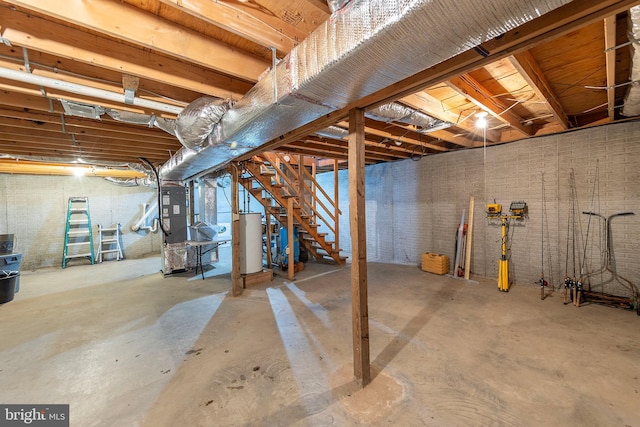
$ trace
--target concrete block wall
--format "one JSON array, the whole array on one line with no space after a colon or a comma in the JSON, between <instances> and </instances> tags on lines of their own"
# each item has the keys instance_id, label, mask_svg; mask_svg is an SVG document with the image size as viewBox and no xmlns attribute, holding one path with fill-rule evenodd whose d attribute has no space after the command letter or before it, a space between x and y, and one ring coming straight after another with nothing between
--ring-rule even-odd
<instances>
[{"instance_id":1,"label":"concrete block wall","mask_svg":"<svg viewBox=\"0 0 640 427\"><path fill-rule=\"evenodd\" d=\"M161 235L144 231L132 232L130 227L138 221L142 214L142 203L153 203L156 199L156 189L147 187L124 187L113 184L101 178L93 177L15 175L14 175L0 174L0 234L13 234L17 237L15 251L23 254L22 269L32 269L61 265L63 250L68 198L74 196L87 196L89 200L95 250L97 255L98 234L97 229L98 224L108 227L117 223L121 224L123 251L125 258L137 258L150 254L160 254ZM73 260L69 264L89 262L82 260Z\"/></svg>"},{"instance_id":2,"label":"concrete block wall","mask_svg":"<svg viewBox=\"0 0 640 427\"><path fill-rule=\"evenodd\" d=\"M611 223L613 248L617 273L640 286L640 144L640 122L630 122L529 139L508 144L423 157L420 161L409 160L366 167L367 253L369 261L419 265L422 252L436 252L448 255L452 266L455 253L455 233L463 209L468 210L470 196L475 198L473 242L471 264L472 273L487 277L497 277L501 237L500 227L487 221L485 213L486 204L497 201L506 213L512 201L525 200L529 208L529 218L521 224L512 223L509 232L510 277L514 283L533 286L540 278L542 267L542 218L544 213L544 274L546 279L557 287L561 285L566 274L573 275L574 263L579 277L581 268L588 272L599 271L604 262L603 223L598 217L581 214L590 210L605 216L628 211L636 215L615 218ZM340 223L340 247L350 253L348 171L339 171L340 208L343 212ZM589 277L593 289L619 295L629 295L628 288L606 272ZM318 181L330 195L333 190L333 173L318 175ZM544 204L542 187L544 178Z\"/></svg>"}]
</instances>

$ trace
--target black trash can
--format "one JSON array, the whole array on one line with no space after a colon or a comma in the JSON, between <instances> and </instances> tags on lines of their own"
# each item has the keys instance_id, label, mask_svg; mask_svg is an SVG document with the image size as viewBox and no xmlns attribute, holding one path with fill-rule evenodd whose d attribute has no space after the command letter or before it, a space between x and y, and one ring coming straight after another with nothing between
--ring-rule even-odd
<instances>
[{"instance_id":1,"label":"black trash can","mask_svg":"<svg viewBox=\"0 0 640 427\"><path fill-rule=\"evenodd\" d=\"M20 275L20 271L8 271L0 270L0 304L12 301L15 295L16 283Z\"/></svg>"}]
</instances>

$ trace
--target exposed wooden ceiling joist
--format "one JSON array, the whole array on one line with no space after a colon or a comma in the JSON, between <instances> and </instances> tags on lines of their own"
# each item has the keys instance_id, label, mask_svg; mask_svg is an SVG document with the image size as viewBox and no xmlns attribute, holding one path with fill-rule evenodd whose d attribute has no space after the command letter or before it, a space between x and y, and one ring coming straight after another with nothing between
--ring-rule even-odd
<instances>
[{"instance_id":1,"label":"exposed wooden ceiling joist","mask_svg":"<svg viewBox=\"0 0 640 427\"><path fill-rule=\"evenodd\" d=\"M93 0L89 2L81 0L74 0L43 2L39 0L3 0L7 3L58 19L64 22L116 39L120 39L133 45L153 50L178 59L224 73L254 83L261 73L268 67L269 63L243 52L237 50L214 39L209 39L197 32L184 28L167 25L166 21L135 8L107 0Z\"/></svg>"},{"instance_id":2,"label":"exposed wooden ceiling joist","mask_svg":"<svg viewBox=\"0 0 640 427\"><path fill-rule=\"evenodd\" d=\"M528 50L509 57L511 63L527 82L539 98L545 100L551 110L554 117L565 130L569 128L568 118L557 96L549 84L532 54Z\"/></svg>"},{"instance_id":3,"label":"exposed wooden ceiling joist","mask_svg":"<svg viewBox=\"0 0 640 427\"><path fill-rule=\"evenodd\" d=\"M454 126L423 135L416 126L398 122L367 121L365 144L372 163L476 147L483 144L484 132L476 127L474 112L488 108L504 125L485 130L487 145L622 119L618 113L626 88L620 85L628 79L630 62L628 49L615 49L627 32L626 10L640 0L574 0L569 4L482 44L485 56L472 49L281 136L243 157L276 147L309 156L346 159L345 141L313 137L314 131L343 122L351 108L370 109L389 102L399 102ZM259 75L271 65L271 46L280 58L330 16L324 0L277 1L197 0L71 0L57 3L38 0L0 0L0 35L9 45L0 43L0 68L24 72L29 62L32 74L120 93L127 87L146 100L183 106L203 95L236 100L248 92ZM105 113L100 121L62 115L62 99L147 114L155 111L116 102L107 102L49 88L7 80L0 81L0 126L5 137L0 142L0 153L42 156L74 156L79 147L95 160L135 161L145 147L155 163L162 163L181 146L173 136L158 129L111 120ZM457 83L458 93L446 85L446 81Z\"/></svg>"}]
</instances>

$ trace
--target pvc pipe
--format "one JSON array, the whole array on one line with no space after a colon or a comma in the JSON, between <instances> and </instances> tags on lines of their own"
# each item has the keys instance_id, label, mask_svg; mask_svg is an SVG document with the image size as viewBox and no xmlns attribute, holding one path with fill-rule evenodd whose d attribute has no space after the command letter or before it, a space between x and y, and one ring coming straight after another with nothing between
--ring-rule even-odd
<instances>
[{"instance_id":1,"label":"pvc pipe","mask_svg":"<svg viewBox=\"0 0 640 427\"><path fill-rule=\"evenodd\" d=\"M142 228L143 229L148 229L144 227L141 227L144 222L145 222L147 218L157 207L157 201L153 201L155 202L149 206L148 207L146 203L143 203L143 214L139 221L134 225L130 229L135 232Z\"/></svg>"},{"instance_id":2,"label":"pvc pipe","mask_svg":"<svg viewBox=\"0 0 640 427\"><path fill-rule=\"evenodd\" d=\"M91 97L120 103L125 104L129 104L125 100L125 94L118 93L64 81L6 68L0 66L0 77L15 81L61 90L67 92ZM132 105L157 111L165 112L178 115L184 108L154 101L134 97Z\"/></svg>"}]
</instances>

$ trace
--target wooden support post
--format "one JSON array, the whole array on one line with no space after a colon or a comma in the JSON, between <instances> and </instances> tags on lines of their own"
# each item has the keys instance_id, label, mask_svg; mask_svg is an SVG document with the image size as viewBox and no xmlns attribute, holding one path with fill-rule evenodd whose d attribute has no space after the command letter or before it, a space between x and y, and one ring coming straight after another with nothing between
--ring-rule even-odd
<instances>
[{"instance_id":1,"label":"wooden support post","mask_svg":"<svg viewBox=\"0 0 640 427\"><path fill-rule=\"evenodd\" d=\"M317 189L316 185L317 163L317 159L313 159L312 167L312 181L311 185L312 191L312 198L311 196L312 203L312 207L313 223L317 223L316 215L317 209Z\"/></svg>"},{"instance_id":2,"label":"wooden support post","mask_svg":"<svg viewBox=\"0 0 640 427\"><path fill-rule=\"evenodd\" d=\"M298 187L299 205L301 209L300 213L305 215L306 211L304 189L304 179L305 179L303 170L304 166L304 156L299 154L298 169Z\"/></svg>"},{"instance_id":3,"label":"wooden support post","mask_svg":"<svg viewBox=\"0 0 640 427\"><path fill-rule=\"evenodd\" d=\"M367 258L366 249L365 193L365 154L364 125L365 121L363 109L352 109L349 113L348 171L349 176L350 223L352 247L351 283L352 291L352 319L354 375L364 388L371 381L369 343L368 306Z\"/></svg>"},{"instance_id":4,"label":"wooden support post","mask_svg":"<svg viewBox=\"0 0 640 427\"><path fill-rule=\"evenodd\" d=\"M293 198L289 198L287 201L287 232L288 240L287 238L288 252L288 279L293 280L295 275L294 246L295 248L294 242L293 207Z\"/></svg>"},{"instance_id":5,"label":"wooden support post","mask_svg":"<svg viewBox=\"0 0 640 427\"><path fill-rule=\"evenodd\" d=\"M464 278L469 281L470 275L471 251L473 233L474 199L473 195L470 199L469 210L469 214L467 233L467 241L465 251L465 255Z\"/></svg>"},{"instance_id":6,"label":"wooden support post","mask_svg":"<svg viewBox=\"0 0 640 427\"><path fill-rule=\"evenodd\" d=\"M339 168L339 161L336 159L334 159L334 208L335 228L334 226L335 234L335 250L339 252L340 248L339 235L339 217L340 213L339 204L339 174L338 176Z\"/></svg>"},{"instance_id":7,"label":"wooden support post","mask_svg":"<svg viewBox=\"0 0 640 427\"><path fill-rule=\"evenodd\" d=\"M232 296L238 296L242 294L242 285L240 271L240 228L239 205L239 173L237 164L231 164L231 203L232 223L231 227L232 239L232 268L231 272L232 290Z\"/></svg>"}]
</instances>

